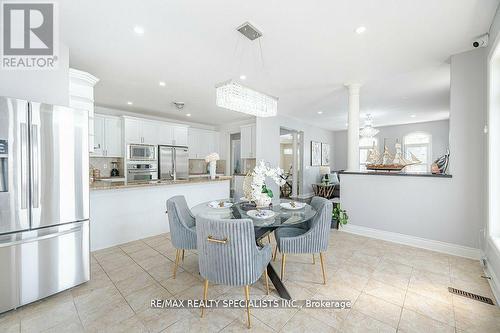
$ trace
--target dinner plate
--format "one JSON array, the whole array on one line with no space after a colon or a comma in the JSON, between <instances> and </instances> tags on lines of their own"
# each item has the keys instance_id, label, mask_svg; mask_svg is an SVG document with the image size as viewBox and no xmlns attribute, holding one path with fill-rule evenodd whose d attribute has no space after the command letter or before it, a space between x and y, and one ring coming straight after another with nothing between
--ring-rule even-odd
<instances>
[{"instance_id":1,"label":"dinner plate","mask_svg":"<svg viewBox=\"0 0 500 333\"><path fill-rule=\"evenodd\" d=\"M247 215L251 217L252 218L264 220L264 219L268 219L272 218L276 215L274 211L270 210L251 210L247 212Z\"/></svg>"},{"instance_id":2,"label":"dinner plate","mask_svg":"<svg viewBox=\"0 0 500 333\"><path fill-rule=\"evenodd\" d=\"M209 203L208 202L208 206L211 208L216 209L224 209L229 208L233 206L233 203L225 201L213 201Z\"/></svg>"},{"instance_id":3,"label":"dinner plate","mask_svg":"<svg viewBox=\"0 0 500 333\"><path fill-rule=\"evenodd\" d=\"M280 207L289 210L298 210L303 208L307 205L305 203L299 202L282 202L284 203L280 203Z\"/></svg>"}]
</instances>

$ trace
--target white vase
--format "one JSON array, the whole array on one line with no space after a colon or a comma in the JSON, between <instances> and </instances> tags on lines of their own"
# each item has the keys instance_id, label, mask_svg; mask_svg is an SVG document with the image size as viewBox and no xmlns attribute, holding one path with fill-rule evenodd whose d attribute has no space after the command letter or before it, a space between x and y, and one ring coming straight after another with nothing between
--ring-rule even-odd
<instances>
[{"instance_id":1,"label":"white vase","mask_svg":"<svg viewBox=\"0 0 500 333\"><path fill-rule=\"evenodd\" d=\"M255 201L257 208L266 208L270 205L272 200L271 198L266 196L267 197L260 197L260 198L255 200Z\"/></svg>"},{"instance_id":2,"label":"white vase","mask_svg":"<svg viewBox=\"0 0 500 333\"><path fill-rule=\"evenodd\" d=\"M216 161L211 161L210 163L209 161L209 167L210 177L213 181L216 177Z\"/></svg>"}]
</instances>

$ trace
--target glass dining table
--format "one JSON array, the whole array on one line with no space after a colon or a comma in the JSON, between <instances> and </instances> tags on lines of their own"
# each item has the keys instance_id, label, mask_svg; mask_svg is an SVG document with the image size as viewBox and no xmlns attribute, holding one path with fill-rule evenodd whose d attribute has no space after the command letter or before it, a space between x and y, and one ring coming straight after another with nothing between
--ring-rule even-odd
<instances>
[{"instance_id":1,"label":"glass dining table","mask_svg":"<svg viewBox=\"0 0 500 333\"><path fill-rule=\"evenodd\" d=\"M308 204L296 202L288 199L274 200L269 208L261 209L257 209L254 204L244 201L232 199L221 199L199 204L191 208L192 213L196 217L200 215L217 218L226 219L249 219L253 222L255 231L256 243L262 247L262 242L270 233L279 228L297 226L313 218L316 214L316 210ZM268 276L275 287L278 293L282 298L290 300L291 296L270 262L267 267Z\"/></svg>"}]
</instances>

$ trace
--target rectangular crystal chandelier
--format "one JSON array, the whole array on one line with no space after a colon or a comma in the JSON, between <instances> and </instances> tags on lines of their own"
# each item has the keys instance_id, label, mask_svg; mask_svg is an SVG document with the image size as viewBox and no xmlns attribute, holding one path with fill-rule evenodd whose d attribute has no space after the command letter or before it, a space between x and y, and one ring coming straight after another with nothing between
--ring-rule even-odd
<instances>
[{"instance_id":1,"label":"rectangular crystal chandelier","mask_svg":"<svg viewBox=\"0 0 500 333\"><path fill-rule=\"evenodd\" d=\"M252 115L259 117L269 117L277 115L277 110L278 98L259 92L244 86L232 80L229 80L216 86L216 105L227 109Z\"/></svg>"}]
</instances>

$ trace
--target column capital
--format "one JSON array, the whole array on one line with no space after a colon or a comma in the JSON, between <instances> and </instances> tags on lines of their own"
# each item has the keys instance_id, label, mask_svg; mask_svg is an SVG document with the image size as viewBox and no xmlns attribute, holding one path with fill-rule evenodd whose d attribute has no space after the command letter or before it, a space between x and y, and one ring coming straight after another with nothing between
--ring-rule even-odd
<instances>
[{"instance_id":1,"label":"column capital","mask_svg":"<svg viewBox=\"0 0 500 333\"><path fill-rule=\"evenodd\" d=\"M362 83L356 82L348 82L343 85L351 92L359 92L360 88L362 87Z\"/></svg>"}]
</instances>

